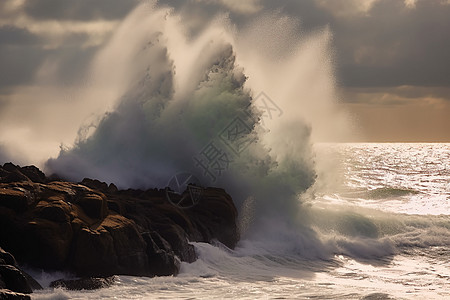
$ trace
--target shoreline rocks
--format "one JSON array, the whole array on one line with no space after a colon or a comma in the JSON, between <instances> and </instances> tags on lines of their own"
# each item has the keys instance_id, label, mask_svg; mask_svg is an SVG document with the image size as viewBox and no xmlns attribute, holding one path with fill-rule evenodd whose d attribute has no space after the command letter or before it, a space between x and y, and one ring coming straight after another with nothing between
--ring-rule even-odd
<instances>
[{"instance_id":1,"label":"shoreline rocks","mask_svg":"<svg viewBox=\"0 0 450 300\"><path fill-rule=\"evenodd\" d=\"M118 190L114 184L108 185L97 180L84 179L80 184L47 177L35 166L21 167L8 163L0 167L0 247L14 254L19 263L45 270L59 270L68 271L82 277L97 277L104 278L114 275L154 276L173 275L179 273L180 261L193 262L197 258L193 247L189 242L209 242L216 240L233 249L239 238L236 222L237 211L230 196L221 188L201 188L201 196L197 204L187 209L175 206L167 199L166 190Z\"/></svg>"},{"instance_id":2,"label":"shoreline rocks","mask_svg":"<svg viewBox=\"0 0 450 300\"><path fill-rule=\"evenodd\" d=\"M115 280L114 276L110 276L112 277L98 278L94 277L77 279L69 280L62 279L51 282L50 285L51 288L64 288L68 290L92 290L109 287L113 284Z\"/></svg>"},{"instance_id":3,"label":"shoreline rocks","mask_svg":"<svg viewBox=\"0 0 450 300\"><path fill-rule=\"evenodd\" d=\"M19 267L14 257L10 253L5 251L0 247L0 299L31 299L27 294L31 294L33 290L42 289L39 283L35 281L32 277L22 270Z\"/></svg>"}]
</instances>

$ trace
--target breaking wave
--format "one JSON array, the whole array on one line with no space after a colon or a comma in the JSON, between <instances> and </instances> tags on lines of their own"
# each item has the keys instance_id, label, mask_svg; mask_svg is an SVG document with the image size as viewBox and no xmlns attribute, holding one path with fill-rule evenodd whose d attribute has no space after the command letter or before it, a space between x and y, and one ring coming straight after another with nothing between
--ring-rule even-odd
<instances>
[{"instance_id":1,"label":"breaking wave","mask_svg":"<svg viewBox=\"0 0 450 300\"><path fill-rule=\"evenodd\" d=\"M47 162L47 172L54 172L73 180L91 177L114 183L122 188L162 188L175 181L181 189L187 177L203 185L224 187L233 198L240 211L241 251L252 255L261 251L283 255L295 255L310 259L327 259L338 253L364 259L378 259L395 254L404 243L402 236L426 234L418 227L389 223L358 211L340 211L333 208L322 209L304 203L305 193L316 181L315 157L312 145L325 130L334 135L346 125L333 103L335 98L333 70L329 47L330 34L326 31L300 35L298 21L274 14L257 17L238 31L227 17L218 16L196 35L189 35L183 29L183 18L171 9L142 3L129 15L92 64L92 73L98 86L113 84L108 99L100 99L112 107L93 122L83 125L73 146L61 150L58 157ZM370 198L406 196L415 192L410 190L382 188L369 192ZM432 231L440 227L426 225ZM389 227L396 232L386 232Z\"/></svg>"},{"instance_id":2,"label":"breaking wave","mask_svg":"<svg viewBox=\"0 0 450 300\"><path fill-rule=\"evenodd\" d=\"M299 196L313 184L316 176L311 145L314 138L318 138L326 118L315 118L319 107L327 107L321 114L331 113L334 99L334 82L328 46L330 37L328 31L299 36L299 24L294 20L276 15L259 17L237 32L228 18L219 15L199 33L193 36L183 31L182 17L169 8L159 8L154 4L141 4L124 21L110 41L94 60L91 73L99 88L112 84L108 99L98 99L114 107L92 122L83 125L73 146L63 148L57 158L47 160L46 171L74 180L90 177L113 183L122 188L143 188L164 187L179 174L190 174L203 184L223 187L231 194L238 207L247 207L243 212L243 219L253 220L249 230L270 217L292 223L298 211ZM284 49L272 49L266 45L276 45L281 41L290 41ZM306 79L314 76L314 83Z\"/></svg>"}]
</instances>

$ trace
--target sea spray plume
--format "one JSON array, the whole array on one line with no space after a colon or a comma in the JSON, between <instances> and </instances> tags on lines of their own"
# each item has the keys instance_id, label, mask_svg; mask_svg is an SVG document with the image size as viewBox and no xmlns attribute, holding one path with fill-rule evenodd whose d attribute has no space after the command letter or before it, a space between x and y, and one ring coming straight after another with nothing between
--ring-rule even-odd
<instances>
[{"instance_id":1,"label":"sea spray plume","mask_svg":"<svg viewBox=\"0 0 450 300\"><path fill-rule=\"evenodd\" d=\"M204 184L223 187L230 193L239 207L248 196L254 198L254 224L247 224L249 236L255 236L278 243L281 236L284 242L294 239L299 252L317 253L317 250L305 250L319 247L319 242L312 231L296 220L299 203L298 196L313 184L315 176L310 142L311 128L295 113L300 109L294 106L283 108L290 109L272 134L272 128L263 127L260 121L264 113L255 104L257 93L252 83L259 81L259 76L246 85L246 56L240 57L235 36L229 32L226 18L220 17L195 39L189 41L184 35L178 18L166 10L153 9L150 14L155 26L151 28L138 26L128 27L129 33L120 32L121 44L116 36L103 51L113 61L112 53L121 53L107 48L125 44L135 51L125 51L121 59L130 64L119 64L115 71L133 75L114 110L104 116L91 136L78 140L74 147L61 151L58 157L47 162L48 170L77 181L87 176L115 183L120 187L164 187L173 176L180 172L188 172L196 175ZM214 178L195 160L207 146L212 144L216 145L221 153L228 152L227 167ZM220 139L222 133L226 135L235 120L247 125L247 130L241 138L249 143L236 153ZM270 88L275 101L285 104L297 100ZM143 17L142 13L134 12L124 22L128 24L137 24L135 19ZM128 37L136 33L140 37L128 41ZM280 75L267 73L268 77Z\"/></svg>"},{"instance_id":2,"label":"sea spray plume","mask_svg":"<svg viewBox=\"0 0 450 300\"><path fill-rule=\"evenodd\" d=\"M192 157L227 124L239 111L243 112L250 103L250 96L244 92L242 87L244 76L236 77L234 69L234 57L230 47L226 46L214 56L216 60L209 67L192 93L185 95L186 99L173 100L172 84L173 72L145 76L150 81L156 81L156 84L141 82L122 97L121 103L115 111L106 115L93 135L86 140L80 141L71 151L63 151L58 159L49 161L48 166L55 170L59 169L62 174L78 180L89 172L88 176L95 176L104 180L116 182L123 187L164 187L170 177L180 170L196 171ZM252 122L251 116L246 117Z\"/></svg>"},{"instance_id":3,"label":"sea spray plume","mask_svg":"<svg viewBox=\"0 0 450 300\"><path fill-rule=\"evenodd\" d=\"M136 9L114 29L114 34L108 39L107 46L93 53L97 47L88 47L82 52L92 53L87 58L85 53L79 54L87 59L92 56L90 63L80 67L79 74L76 78L67 78L61 75L69 66L65 58L65 50L58 54L48 56L33 76L33 80L28 87L18 88L6 106L1 110L2 116L0 121L3 130L0 142L4 144L5 149L10 153L9 158L16 163L27 164L34 164L40 167L51 157L55 157L58 153L60 144L64 148L71 148L77 138L77 132L80 126L93 129L87 131L87 136L91 135L104 114L115 110L119 102L120 97L126 93L132 84L140 80L145 71L147 58L141 55L147 44L157 40L159 32L163 31L168 22L162 22L169 9L153 9L156 1L148 1ZM158 68L158 60L154 57L152 69ZM152 52L147 51L146 55L158 55L158 51ZM68 59L72 55L68 52ZM67 70L69 74L74 72Z\"/></svg>"},{"instance_id":4,"label":"sea spray plume","mask_svg":"<svg viewBox=\"0 0 450 300\"><path fill-rule=\"evenodd\" d=\"M247 85L254 91L264 91L283 111L283 115L279 118L270 118L264 119L271 131L263 138L279 153L283 153L284 146L272 140L286 134L286 129L292 128L292 123L298 123L297 130L307 124L312 128L311 139L314 143L319 142L345 141L348 136L354 132L350 130L351 126L348 115L338 105L339 94L337 91L334 65L333 40L332 33L328 27L319 28L312 32L305 32L301 26L301 20L286 16L277 11L264 13L250 21L247 25L242 28L237 37L236 48L238 55L238 64L245 66L245 73L248 77ZM300 153L308 151L306 146ZM307 143L297 143L297 147Z\"/></svg>"}]
</instances>

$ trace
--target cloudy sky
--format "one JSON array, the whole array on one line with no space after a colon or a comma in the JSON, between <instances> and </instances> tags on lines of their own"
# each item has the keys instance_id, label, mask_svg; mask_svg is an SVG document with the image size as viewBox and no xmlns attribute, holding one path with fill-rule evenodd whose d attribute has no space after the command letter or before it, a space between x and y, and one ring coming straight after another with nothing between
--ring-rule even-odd
<instances>
[{"instance_id":1,"label":"cloudy sky","mask_svg":"<svg viewBox=\"0 0 450 300\"><path fill-rule=\"evenodd\" d=\"M275 12L300 19L302 29L306 32L328 28L332 34L332 45L340 105L347 110L354 123L362 134L356 138L348 137L348 141L439 141L450 142L450 0L207 0L166 0L159 3L174 7L175 11L190 21L185 24L193 34L218 13L227 13L238 29L256 16L268 12ZM82 84L89 64L95 54L108 40L121 21L141 0L80 0L71 2L56 0L0 0L0 117L5 122L20 122L21 118L34 116L23 107L24 115L11 115L9 108L14 105L19 106L22 98L39 93L40 89L47 84L71 85L75 82ZM15 134L14 128L0 128L0 161L2 153L2 141ZM36 97L36 101L45 101L40 97Z\"/></svg>"}]
</instances>

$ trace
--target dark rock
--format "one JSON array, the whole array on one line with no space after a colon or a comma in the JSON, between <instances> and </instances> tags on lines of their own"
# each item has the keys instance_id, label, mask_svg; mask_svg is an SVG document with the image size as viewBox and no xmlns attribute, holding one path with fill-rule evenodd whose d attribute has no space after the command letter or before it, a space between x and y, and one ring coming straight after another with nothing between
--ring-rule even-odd
<instances>
[{"instance_id":1,"label":"dark rock","mask_svg":"<svg viewBox=\"0 0 450 300\"><path fill-rule=\"evenodd\" d=\"M24 271L19 268L15 259L14 256L0 248L0 266L4 266L16 268L21 274L14 272L6 274L3 274L3 272L0 272L0 289L6 288L12 290L15 288L9 285L10 282L20 282L23 276L32 290L42 289L42 287L37 281ZM20 279L14 279L8 278L8 274L14 276L18 276Z\"/></svg>"},{"instance_id":2,"label":"dark rock","mask_svg":"<svg viewBox=\"0 0 450 300\"><path fill-rule=\"evenodd\" d=\"M73 232L70 223L61 223L35 217L32 221L28 221L23 228L23 234L21 244L24 249L18 249L14 251L21 260L35 267L54 270L63 269L66 264L68 255L71 248Z\"/></svg>"},{"instance_id":3,"label":"dark rock","mask_svg":"<svg viewBox=\"0 0 450 300\"><path fill-rule=\"evenodd\" d=\"M73 184L69 184L65 182L57 181L53 181L47 184L40 184L39 198L44 201L57 199L66 202L71 203L77 199L77 198L82 196L88 188L80 186Z\"/></svg>"},{"instance_id":4,"label":"dark rock","mask_svg":"<svg viewBox=\"0 0 450 300\"><path fill-rule=\"evenodd\" d=\"M19 172L6 172L5 174L4 172L0 179L0 182L4 183L8 183L19 182L28 181L29 179L24 175Z\"/></svg>"},{"instance_id":5,"label":"dark rock","mask_svg":"<svg viewBox=\"0 0 450 300\"><path fill-rule=\"evenodd\" d=\"M360 299L363 300L392 300L396 299L389 296L391 295L384 293L374 293L367 295Z\"/></svg>"},{"instance_id":6,"label":"dark rock","mask_svg":"<svg viewBox=\"0 0 450 300\"><path fill-rule=\"evenodd\" d=\"M17 266L17 263L13 255L12 255L8 252L4 251L1 247L0 250L0 259L3 261L0 264L4 264L8 265Z\"/></svg>"},{"instance_id":7,"label":"dark rock","mask_svg":"<svg viewBox=\"0 0 450 300\"><path fill-rule=\"evenodd\" d=\"M87 178L84 178L81 183L81 184L86 186L92 189L101 191L103 192L108 190L108 185L104 182L99 181L99 180Z\"/></svg>"},{"instance_id":8,"label":"dark rock","mask_svg":"<svg viewBox=\"0 0 450 300\"><path fill-rule=\"evenodd\" d=\"M106 217L107 213L107 202L106 198L102 195L97 194L93 193L90 193L85 195L81 198L76 201L76 204L79 205L88 216L95 219L102 219Z\"/></svg>"},{"instance_id":9,"label":"dark rock","mask_svg":"<svg viewBox=\"0 0 450 300\"><path fill-rule=\"evenodd\" d=\"M108 208L109 210L121 214L123 213L123 209L122 211L120 204L116 201L109 201L107 202Z\"/></svg>"},{"instance_id":10,"label":"dark rock","mask_svg":"<svg viewBox=\"0 0 450 300\"><path fill-rule=\"evenodd\" d=\"M171 246L177 256L179 256L181 260L190 263L194 262L197 258L195 251L194 246L188 243L188 239L187 235L181 227L175 224L170 225L164 228L160 228L159 232L164 238Z\"/></svg>"},{"instance_id":11,"label":"dark rock","mask_svg":"<svg viewBox=\"0 0 450 300\"><path fill-rule=\"evenodd\" d=\"M102 225L110 234L113 240L115 252L118 258L118 267L122 270L121 274L148 275L148 258L146 254L146 244L138 231L135 223L131 220L119 215L109 215L102 224Z\"/></svg>"},{"instance_id":12,"label":"dark rock","mask_svg":"<svg viewBox=\"0 0 450 300\"><path fill-rule=\"evenodd\" d=\"M146 252L148 257L149 263L149 269L151 273L157 276L165 276L176 275L179 273L180 265L180 261L175 255L171 248L170 244L162 238L159 234L155 232L145 233L142 236L147 244Z\"/></svg>"},{"instance_id":13,"label":"dark rock","mask_svg":"<svg viewBox=\"0 0 450 300\"><path fill-rule=\"evenodd\" d=\"M92 276L113 275L117 269L115 268L118 264L118 258L115 251L113 239L108 231L104 229L96 230L92 230L88 228L83 228L77 233L73 248L73 258L71 262L71 267L79 276Z\"/></svg>"},{"instance_id":14,"label":"dark rock","mask_svg":"<svg viewBox=\"0 0 450 300\"><path fill-rule=\"evenodd\" d=\"M21 168L10 163L0 167L0 245L13 252L19 262L46 270L65 270L84 277L102 277L121 274L143 276L166 275L174 275L178 273L181 261L192 262L197 259L194 247L188 242L211 242L216 240L233 249L239 238L236 222L237 211L230 196L222 189L210 188L202 189L200 200L197 204L189 208L180 208L167 201L165 190L152 189L146 190L120 190L114 185L91 179L85 179L80 183L71 183L58 178L50 179L33 166ZM0 263L10 263L10 258L0 256ZM17 181L4 181L9 176L15 176Z\"/></svg>"},{"instance_id":15,"label":"dark rock","mask_svg":"<svg viewBox=\"0 0 450 300\"><path fill-rule=\"evenodd\" d=\"M19 168L19 167L10 162L3 164L3 169L6 171L10 172L14 172L18 170Z\"/></svg>"},{"instance_id":16,"label":"dark rock","mask_svg":"<svg viewBox=\"0 0 450 300\"><path fill-rule=\"evenodd\" d=\"M77 279L73 280L66 280L62 279L54 281L50 283L50 287L55 288L59 288L57 287L64 288L70 290L92 290L109 287L114 284L115 279L114 275L110 277L98 278L93 277Z\"/></svg>"},{"instance_id":17,"label":"dark rock","mask_svg":"<svg viewBox=\"0 0 450 300\"><path fill-rule=\"evenodd\" d=\"M0 189L0 206L6 207L11 209L15 211L16 212L22 212L26 211L28 207L29 197L25 191L20 190L16 188L16 189L10 188L12 189Z\"/></svg>"},{"instance_id":18,"label":"dark rock","mask_svg":"<svg viewBox=\"0 0 450 300\"><path fill-rule=\"evenodd\" d=\"M12 291L5 289L0 289L0 299L3 300L31 300L31 297L28 295L21 293L12 292Z\"/></svg>"},{"instance_id":19,"label":"dark rock","mask_svg":"<svg viewBox=\"0 0 450 300\"><path fill-rule=\"evenodd\" d=\"M47 220L52 221L59 223L66 223L70 221L70 217L66 212L62 205L58 205L53 203L45 205L41 208L38 212L39 217Z\"/></svg>"},{"instance_id":20,"label":"dark rock","mask_svg":"<svg viewBox=\"0 0 450 300\"><path fill-rule=\"evenodd\" d=\"M113 194L118 192L118 189L116 185L112 183L108 186L108 187L106 191L108 193Z\"/></svg>"},{"instance_id":21,"label":"dark rock","mask_svg":"<svg viewBox=\"0 0 450 300\"><path fill-rule=\"evenodd\" d=\"M148 268L148 259L145 250L146 244L138 232L133 221L119 215L109 215L96 229L82 228L77 235L74 251L73 267L77 273L86 276L108 276L116 274L141 275L150 275Z\"/></svg>"},{"instance_id":22,"label":"dark rock","mask_svg":"<svg viewBox=\"0 0 450 300\"><path fill-rule=\"evenodd\" d=\"M0 268L2 268L0 271L0 289L8 289L17 292L16 287L18 285L24 285L23 278L25 278L27 285L33 290L37 290L42 289L42 286L28 274L25 271L21 270L17 264L16 259L8 252L0 248ZM16 269L19 271L12 271Z\"/></svg>"},{"instance_id":23,"label":"dark rock","mask_svg":"<svg viewBox=\"0 0 450 300\"><path fill-rule=\"evenodd\" d=\"M39 212L39 217L40 217L47 220L59 223L64 223L69 221L70 219L69 217L64 211L61 207L52 205L53 206L47 206L42 208Z\"/></svg>"},{"instance_id":24,"label":"dark rock","mask_svg":"<svg viewBox=\"0 0 450 300\"><path fill-rule=\"evenodd\" d=\"M25 272L26 271L21 270L22 274L23 274L27 281L29 286L30 286L33 291L38 290L42 290L43 288L32 276Z\"/></svg>"},{"instance_id":25,"label":"dark rock","mask_svg":"<svg viewBox=\"0 0 450 300\"><path fill-rule=\"evenodd\" d=\"M153 231L149 233L148 233L153 241L159 249L161 249L167 252L171 252L173 251L171 245L163 238L161 236L158 232L154 231Z\"/></svg>"},{"instance_id":26,"label":"dark rock","mask_svg":"<svg viewBox=\"0 0 450 300\"><path fill-rule=\"evenodd\" d=\"M32 289L28 283L26 278L21 271L14 266L8 265L0 265L0 275L4 284L6 288L14 292L25 293L27 294L32 293Z\"/></svg>"},{"instance_id":27,"label":"dark rock","mask_svg":"<svg viewBox=\"0 0 450 300\"><path fill-rule=\"evenodd\" d=\"M206 188L203 192L198 204L189 211L190 219L195 223L197 227L203 229L203 235L207 236L204 242L209 242L214 239L216 239L231 249L235 247L240 238L237 226L237 220L238 212L231 198L223 189L213 188Z\"/></svg>"},{"instance_id":28,"label":"dark rock","mask_svg":"<svg viewBox=\"0 0 450 300\"><path fill-rule=\"evenodd\" d=\"M20 167L15 165L11 163L5 163L2 168L1 166L0 169L0 182L6 183L17 182L30 181L30 179L25 175L21 173L20 168Z\"/></svg>"},{"instance_id":29,"label":"dark rock","mask_svg":"<svg viewBox=\"0 0 450 300\"><path fill-rule=\"evenodd\" d=\"M36 167L34 166L27 166L20 169L20 172L28 178L33 182L40 183L45 183L47 180L45 174Z\"/></svg>"}]
</instances>

